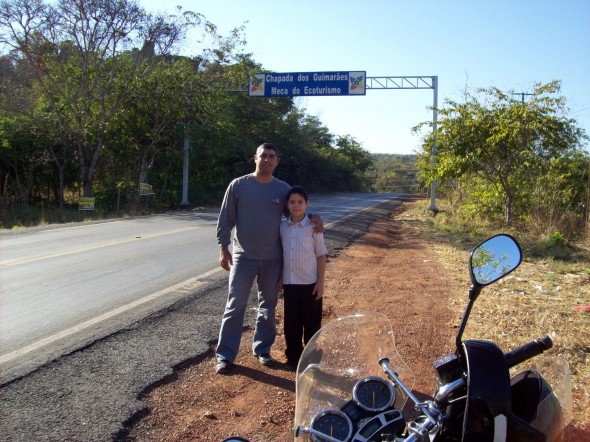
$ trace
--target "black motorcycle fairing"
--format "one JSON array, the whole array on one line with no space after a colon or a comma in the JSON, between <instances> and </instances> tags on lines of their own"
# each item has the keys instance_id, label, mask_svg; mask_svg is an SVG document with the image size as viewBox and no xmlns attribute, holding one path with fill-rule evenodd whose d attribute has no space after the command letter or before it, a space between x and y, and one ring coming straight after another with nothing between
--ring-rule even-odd
<instances>
[{"instance_id":1,"label":"black motorcycle fairing","mask_svg":"<svg viewBox=\"0 0 590 442\"><path fill-rule=\"evenodd\" d=\"M547 442L548 440L544 433L530 426L530 424L517 416L513 415L509 417L508 426L508 432L509 436L506 441L515 441L538 442Z\"/></svg>"},{"instance_id":2,"label":"black motorcycle fairing","mask_svg":"<svg viewBox=\"0 0 590 442\"><path fill-rule=\"evenodd\" d=\"M528 422L531 422L537 418L537 411L538 405L551 391L538 372L534 370L527 370L516 375L511 381L512 399L512 411L515 415Z\"/></svg>"},{"instance_id":3,"label":"black motorcycle fairing","mask_svg":"<svg viewBox=\"0 0 590 442\"><path fill-rule=\"evenodd\" d=\"M511 387L509 373L504 361L504 353L493 342L477 340L467 340L461 344L467 367L467 404L463 424L464 441L476 441L480 442L493 441L496 433L506 435L507 431L509 411L509 405L511 401Z\"/></svg>"},{"instance_id":4,"label":"black motorcycle fairing","mask_svg":"<svg viewBox=\"0 0 590 442\"><path fill-rule=\"evenodd\" d=\"M561 433L560 429L566 426L562 423L563 411L558 400L549 384L538 371L529 369L518 374L511 379L511 406L513 415L509 423L509 431L513 440L525 440L533 442L543 442L549 440L556 440ZM551 407L551 422L545 422L547 416L539 416L539 407L542 402Z\"/></svg>"}]
</instances>

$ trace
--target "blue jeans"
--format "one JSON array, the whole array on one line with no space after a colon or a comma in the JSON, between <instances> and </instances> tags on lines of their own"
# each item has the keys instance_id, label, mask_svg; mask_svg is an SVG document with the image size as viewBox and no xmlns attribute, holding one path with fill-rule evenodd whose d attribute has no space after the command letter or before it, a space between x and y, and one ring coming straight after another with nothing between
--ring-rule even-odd
<instances>
[{"instance_id":1,"label":"blue jeans","mask_svg":"<svg viewBox=\"0 0 590 442\"><path fill-rule=\"evenodd\" d=\"M269 354L276 337L276 323L275 312L278 299L277 283L280 276L282 265L282 258L271 260L254 260L234 255L229 277L229 293L221 325L216 353L217 360L225 359L233 362L238 353L243 329L244 317L253 283L256 278L258 290L258 310L253 340L252 349L254 355Z\"/></svg>"}]
</instances>

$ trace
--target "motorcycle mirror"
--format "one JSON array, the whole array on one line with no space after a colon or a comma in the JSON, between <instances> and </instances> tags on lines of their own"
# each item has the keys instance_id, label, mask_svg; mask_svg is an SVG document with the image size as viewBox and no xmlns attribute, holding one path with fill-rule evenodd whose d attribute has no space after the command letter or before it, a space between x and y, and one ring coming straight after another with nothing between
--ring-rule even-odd
<instances>
[{"instance_id":1,"label":"motorcycle mirror","mask_svg":"<svg viewBox=\"0 0 590 442\"><path fill-rule=\"evenodd\" d=\"M469 301L464 314L456 336L456 345L458 353L461 346L461 340L472 308L475 301L479 295L481 288L494 282L502 278L507 275L519 266L522 260L522 252L520 246L514 238L506 234L500 234L487 239L479 244L472 250L469 261L470 276L472 283L469 293Z\"/></svg>"},{"instance_id":2,"label":"motorcycle mirror","mask_svg":"<svg viewBox=\"0 0 590 442\"><path fill-rule=\"evenodd\" d=\"M499 234L484 241L475 247L472 252L469 259L471 280L474 285L485 286L491 284L507 275L519 266L522 260L522 252L520 246L514 238L506 234Z\"/></svg>"}]
</instances>

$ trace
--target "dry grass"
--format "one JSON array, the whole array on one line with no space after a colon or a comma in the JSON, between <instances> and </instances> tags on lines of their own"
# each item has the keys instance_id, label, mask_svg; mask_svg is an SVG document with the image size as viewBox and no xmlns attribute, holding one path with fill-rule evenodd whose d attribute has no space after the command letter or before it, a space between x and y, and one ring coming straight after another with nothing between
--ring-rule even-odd
<instances>
[{"instance_id":1,"label":"dry grass","mask_svg":"<svg viewBox=\"0 0 590 442\"><path fill-rule=\"evenodd\" d=\"M549 334L555 343L550 353L567 359L572 373L574 424L584 427L590 426L590 312L576 311L575 306L590 306L590 267L588 257L578 257L577 261L558 261L528 258L525 248L524 261L518 269L504 279L484 289L475 304L464 337L470 339L485 339L494 341L505 351L512 349L525 342ZM404 213L429 241L439 260L448 270L450 277L455 278L465 289L452 303L456 311L458 324L465 308L469 283L467 269L469 252L475 244L474 239L467 239L445 228L435 225L423 202L416 202ZM515 233L515 237L520 241L519 234Z\"/></svg>"}]
</instances>

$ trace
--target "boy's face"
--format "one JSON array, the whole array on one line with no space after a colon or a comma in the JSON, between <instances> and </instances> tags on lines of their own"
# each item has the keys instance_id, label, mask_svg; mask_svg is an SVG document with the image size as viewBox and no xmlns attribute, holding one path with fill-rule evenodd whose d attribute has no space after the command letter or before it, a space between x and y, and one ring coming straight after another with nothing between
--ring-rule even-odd
<instances>
[{"instance_id":1,"label":"boy's face","mask_svg":"<svg viewBox=\"0 0 590 442\"><path fill-rule=\"evenodd\" d=\"M308 203L302 195L296 193L292 193L289 197L287 201L287 207L292 218L298 220L305 215Z\"/></svg>"}]
</instances>

